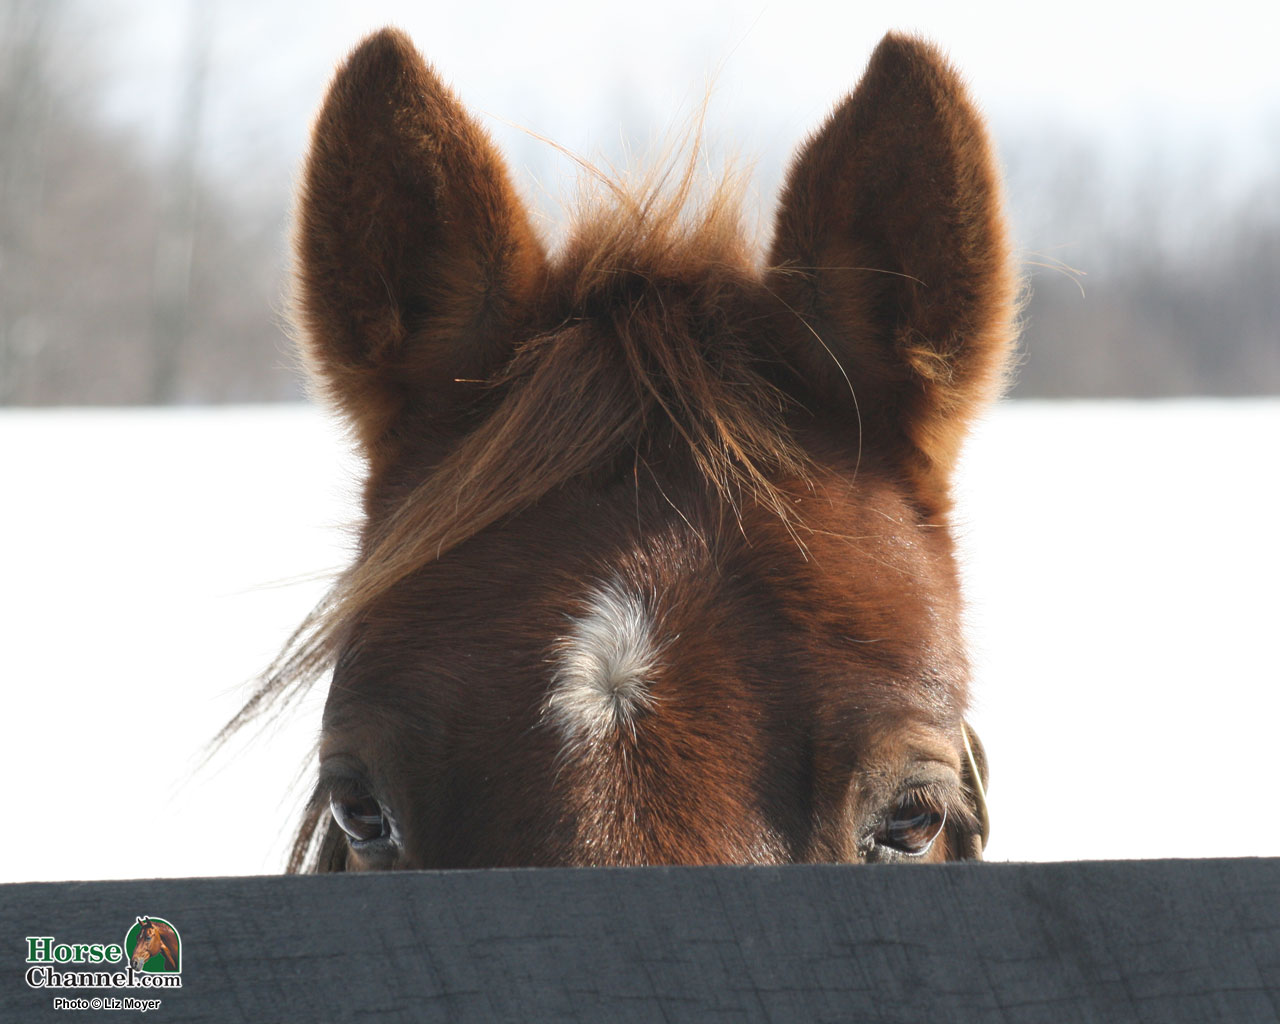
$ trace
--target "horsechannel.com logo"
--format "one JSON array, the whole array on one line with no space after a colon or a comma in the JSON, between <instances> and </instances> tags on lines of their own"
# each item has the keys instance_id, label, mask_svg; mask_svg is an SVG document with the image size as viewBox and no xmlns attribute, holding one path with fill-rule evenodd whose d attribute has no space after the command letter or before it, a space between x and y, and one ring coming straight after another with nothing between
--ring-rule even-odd
<instances>
[{"instance_id":1,"label":"horsechannel.com logo","mask_svg":"<svg viewBox=\"0 0 1280 1024\"><path fill-rule=\"evenodd\" d=\"M123 943L61 942L54 936L26 936L26 982L31 988L62 990L93 989L177 989L182 987L182 952L180 935L172 922L153 916L140 916L127 930ZM144 1012L161 1008L161 999L131 995L92 996L58 995L53 1000L53 1009L80 1010L132 1010Z\"/></svg>"}]
</instances>

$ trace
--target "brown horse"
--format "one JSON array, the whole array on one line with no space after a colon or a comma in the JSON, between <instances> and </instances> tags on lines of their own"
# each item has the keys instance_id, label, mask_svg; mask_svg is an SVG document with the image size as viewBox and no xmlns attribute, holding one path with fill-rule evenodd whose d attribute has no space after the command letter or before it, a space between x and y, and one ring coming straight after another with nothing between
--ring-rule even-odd
<instances>
[{"instance_id":1,"label":"brown horse","mask_svg":"<svg viewBox=\"0 0 1280 1024\"><path fill-rule=\"evenodd\" d=\"M319 387L346 418L368 466L359 557L283 653L240 720L288 697L332 665L315 795L296 845L291 869L899 861L979 858L985 837L984 756L964 724L969 676L949 521L952 470L971 419L998 393L1012 343L1016 285L987 134L956 73L930 44L891 34L876 49L861 81L794 159L764 261L745 237L730 186L696 192L690 163L639 189L608 179L554 256L547 253L492 143L403 35L388 29L362 42L337 73L314 127L296 229L298 320Z\"/></svg>"},{"instance_id":2,"label":"brown horse","mask_svg":"<svg viewBox=\"0 0 1280 1024\"><path fill-rule=\"evenodd\" d=\"M137 919L140 928L137 940L131 955L131 963L134 971L142 971L149 960L157 955L163 956L166 971L177 971L179 967L179 940L173 928L165 922L142 917Z\"/></svg>"}]
</instances>

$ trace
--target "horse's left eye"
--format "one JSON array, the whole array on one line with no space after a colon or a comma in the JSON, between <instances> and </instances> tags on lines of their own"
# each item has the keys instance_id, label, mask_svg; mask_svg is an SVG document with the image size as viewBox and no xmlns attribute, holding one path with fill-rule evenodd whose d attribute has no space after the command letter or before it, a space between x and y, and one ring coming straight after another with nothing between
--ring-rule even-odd
<instances>
[{"instance_id":1,"label":"horse's left eye","mask_svg":"<svg viewBox=\"0 0 1280 1024\"><path fill-rule=\"evenodd\" d=\"M334 820L354 843L368 843L391 836L391 828L386 813L377 799L367 792L351 796L334 794L330 799L330 808Z\"/></svg>"},{"instance_id":2,"label":"horse's left eye","mask_svg":"<svg viewBox=\"0 0 1280 1024\"><path fill-rule=\"evenodd\" d=\"M878 845L908 856L922 856L929 851L945 824L946 814L945 808L940 809L923 797L910 794L901 799L893 811L876 832L875 841Z\"/></svg>"}]
</instances>

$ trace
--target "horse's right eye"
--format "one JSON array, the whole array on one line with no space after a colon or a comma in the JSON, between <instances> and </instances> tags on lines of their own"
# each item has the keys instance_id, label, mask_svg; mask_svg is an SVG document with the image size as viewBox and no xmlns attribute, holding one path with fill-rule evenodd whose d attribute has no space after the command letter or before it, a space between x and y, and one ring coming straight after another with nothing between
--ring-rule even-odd
<instances>
[{"instance_id":1,"label":"horse's right eye","mask_svg":"<svg viewBox=\"0 0 1280 1024\"><path fill-rule=\"evenodd\" d=\"M368 792L354 795L333 795L330 799L330 807L333 818L354 844L370 843L382 838L389 838L392 832L389 820L379 801Z\"/></svg>"}]
</instances>

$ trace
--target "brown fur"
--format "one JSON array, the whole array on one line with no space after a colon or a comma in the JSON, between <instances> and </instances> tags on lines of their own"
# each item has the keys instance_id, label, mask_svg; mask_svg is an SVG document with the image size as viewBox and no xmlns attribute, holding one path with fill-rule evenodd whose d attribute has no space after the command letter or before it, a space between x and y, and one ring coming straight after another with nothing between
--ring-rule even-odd
<instances>
[{"instance_id":1,"label":"brown fur","mask_svg":"<svg viewBox=\"0 0 1280 1024\"><path fill-rule=\"evenodd\" d=\"M290 694L335 662L321 755L396 812L399 866L757 862L875 859L871 830L910 789L947 812L947 827L929 858L976 855L975 824L959 732L968 694L958 589L946 519L951 471L970 419L997 391L1012 339L1013 285L996 175L983 128L953 71L927 43L891 35L876 50L861 84L803 149L787 181L768 267L759 271L727 188L693 210L690 168L670 188L635 192L607 182L607 204L576 225L556 257L548 259L491 143L402 35L389 29L363 42L337 74L313 133L298 217L298 310L307 352L326 393L350 421L369 463L360 557L291 642L235 725ZM652 706L617 736L569 750L543 715L553 652L592 585L612 579L640 597L663 637ZM327 766L291 866L369 867L326 817L333 771Z\"/></svg>"}]
</instances>

